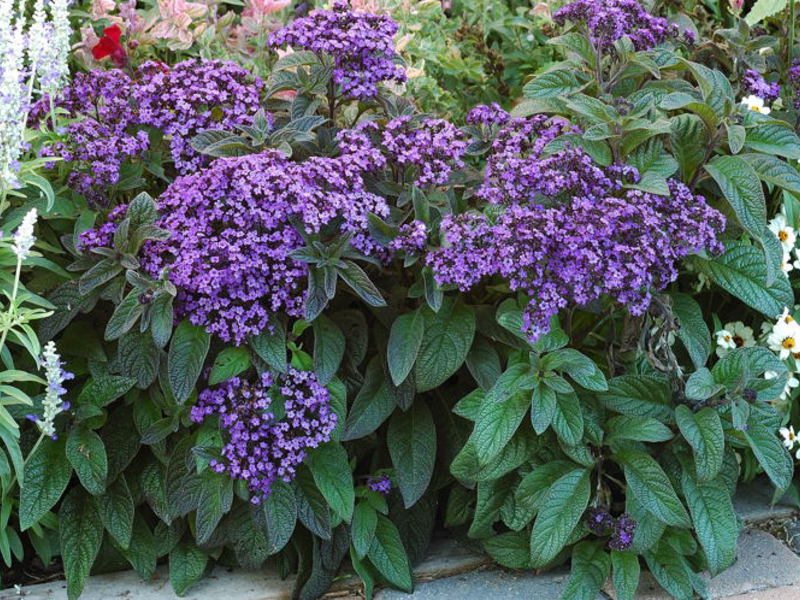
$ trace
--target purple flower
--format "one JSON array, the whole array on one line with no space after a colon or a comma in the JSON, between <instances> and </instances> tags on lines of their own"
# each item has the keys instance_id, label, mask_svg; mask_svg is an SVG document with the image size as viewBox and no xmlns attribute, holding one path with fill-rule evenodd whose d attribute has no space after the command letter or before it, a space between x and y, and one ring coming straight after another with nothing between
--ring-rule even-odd
<instances>
[{"instance_id":1,"label":"purple flower","mask_svg":"<svg viewBox=\"0 0 800 600\"><path fill-rule=\"evenodd\" d=\"M499 125L504 125L508 123L511 118L510 114L502 108L496 101L489 105L479 105L470 110L466 118L468 124L488 126Z\"/></svg>"},{"instance_id":2,"label":"purple flower","mask_svg":"<svg viewBox=\"0 0 800 600\"><path fill-rule=\"evenodd\" d=\"M368 486L371 490L379 493L385 496L391 492L392 486L390 477L386 474L382 474L379 476L371 477L368 482Z\"/></svg>"},{"instance_id":3,"label":"purple flower","mask_svg":"<svg viewBox=\"0 0 800 600\"><path fill-rule=\"evenodd\" d=\"M115 207L108 214L104 223L97 228L85 230L78 236L77 249L83 251L90 251L96 248L107 247L111 247L114 235L120 222L125 219L127 212L128 204L123 204Z\"/></svg>"},{"instance_id":4,"label":"purple flower","mask_svg":"<svg viewBox=\"0 0 800 600\"><path fill-rule=\"evenodd\" d=\"M743 75L742 84L742 90L744 95L755 95L767 101L775 101L780 95L781 86L777 83L768 83L758 71L751 69L747 69Z\"/></svg>"},{"instance_id":5,"label":"purple flower","mask_svg":"<svg viewBox=\"0 0 800 600\"><path fill-rule=\"evenodd\" d=\"M608 547L613 550L620 551L629 550L633 542L637 523L629 514L622 514L616 520L614 524L614 529L608 543Z\"/></svg>"},{"instance_id":6,"label":"purple flower","mask_svg":"<svg viewBox=\"0 0 800 600\"><path fill-rule=\"evenodd\" d=\"M390 242L389 249L395 252L404 252L408 254L417 254L423 250L427 241L427 227L423 221L415 220L410 223L401 225L399 229L399 235Z\"/></svg>"},{"instance_id":7,"label":"purple flower","mask_svg":"<svg viewBox=\"0 0 800 600\"><path fill-rule=\"evenodd\" d=\"M788 80L789 84L794 90L794 106L796 109L800 109L800 64L796 60L795 63L788 71Z\"/></svg>"},{"instance_id":8,"label":"purple flower","mask_svg":"<svg viewBox=\"0 0 800 600\"><path fill-rule=\"evenodd\" d=\"M216 472L228 474L231 478L244 480L253 494L251 500L255 505L270 494L272 484L279 479L288 482L294 478L297 468L307 456L307 450L328 442L337 422L337 416L331 408L329 392L317 380L313 373L290 368L289 372L276 380L267 372L252 382L235 377L220 385L201 392L191 412L191 420L200 423L210 416L217 415L224 435L224 443L219 460L213 459L209 464Z\"/></svg>"},{"instance_id":9,"label":"purple flower","mask_svg":"<svg viewBox=\"0 0 800 600\"><path fill-rule=\"evenodd\" d=\"M296 49L305 49L320 55L327 55L333 59L332 81L341 86L342 93L349 98L368 99L378 95L378 83L386 81L405 82L405 70L394 62L397 56L392 39L397 31L397 24L387 15L377 15L362 11L351 11L346 1L336 0L332 10L315 10L305 17L296 19L286 27L270 35L269 44L273 47L288 45Z\"/></svg>"},{"instance_id":10,"label":"purple flower","mask_svg":"<svg viewBox=\"0 0 800 600\"><path fill-rule=\"evenodd\" d=\"M607 507L603 506L596 506L588 509L584 515L584 521L591 532L597 536L604 536L608 535L614 530L615 524L615 519L610 513Z\"/></svg>"},{"instance_id":11,"label":"purple flower","mask_svg":"<svg viewBox=\"0 0 800 600\"><path fill-rule=\"evenodd\" d=\"M650 15L637 0L574 0L554 13L554 21L561 26L567 21L585 25L595 47L602 52L613 51L613 43L625 35L630 38L636 50L649 50L669 39L682 36L683 41L689 44L694 42L694 33L688 30L682 32L676 25L668 23L667 19Z\"/></svg>"}]
</instances>

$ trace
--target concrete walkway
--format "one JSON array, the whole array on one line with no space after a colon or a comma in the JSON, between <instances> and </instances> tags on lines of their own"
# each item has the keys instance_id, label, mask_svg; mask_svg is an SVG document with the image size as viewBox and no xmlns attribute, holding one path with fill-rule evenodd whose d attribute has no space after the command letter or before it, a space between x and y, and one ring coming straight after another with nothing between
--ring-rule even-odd
<instances>
[{"instance_id":1,"label":"concrete walkway","mask_svg":"<svg viewBox=\"0 0 800 600\"><path fill-rule=\"evenodd\" d=\"M739 538L738 562L717 578L707 580L710 596L715 600L800 600L800 558L775 537L756 528L767 521L792 517L797 511L788 505L769 506L771 486L759 482L742 487L735 501L738 514L749 527ZM416 590L410 595L388 589L377 593L375 600L558 600L568 578L568 570L562 570L536 575L529 572L511 572L494 567L486 557L472 552L450 540L434 543L428 559L415 568ZM192 587L184 598L188 600L291 600L292 579L281 581L277 575L263 572L229 571L218 568L205 580ZM172 600L177 598L171 589L165 569L161 567L152 581L143 582L132 571L91 577L82 596L83 600ZM0 600L67 600L65 583L60 582L24 587L20 596L13 590L0 591ZM672 600L649 575L644 575L637 594L637 600ZM326 599L361 599L358 582L351 579L339 581ZM607 589L595 600L614 600L613 590Z\"/></svg>"}]
</instances>

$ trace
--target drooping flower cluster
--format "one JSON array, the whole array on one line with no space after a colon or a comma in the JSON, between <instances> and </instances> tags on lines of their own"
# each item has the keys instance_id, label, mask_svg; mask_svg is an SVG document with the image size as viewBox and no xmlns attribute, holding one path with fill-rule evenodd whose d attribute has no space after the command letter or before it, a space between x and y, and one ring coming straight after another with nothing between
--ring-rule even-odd
<instances>
[{"instance_id":1,"label":"drooping flower cluster","mask_svg":"<svg viewBox=\"0 0 800 600\"><path fill-rule=\"evenodd\" d=\"M74 378L74 374L64 370L63 363L54 343L50 341L44 347L40 361L40 365L45 368L45 375L48 386L42 403L43 413L41 417L36 419L37 425L42 433L55 439L54 421L57 415L64 411L69 409L69 403L64 402L62 398L66 393L63 383Z\"/></svg>"},{"instance_id":2,"label":"drooping flower cluster","mask_svg":"<svg viewBox=\"0 0 800 600\"><path fill-rule=\"evenodd\" d=\"M139 68L133 96L139 123L158 128L169 138L172 158L179 173L184 174L194 171L206 162L207 158L198 154L190 145L191 139L202 130L211 129L233 130L238 125L249 125L260 107L260 95L264 82L233 62L193 59L181 62L170 69L159 63L149 62Z\"/></svg>"},{"instance_id":3,"label":"drooping flower cluster","mask_svg":"<svg viewBox=\"0 0 800 600\"><path fill-rule=\"evenodd\" d=\"M253 382L235 377L213 388L206 389L199 394L198 401L191 411L192 420L199 423L216 414L224 434L224 443L220 459L213 459L209 464L216 472L228 474L231 478L244 480L253 494L251 501L256 504L269 495L273 484L278 479L288 482L294 478L296 470L307 456L307 451L329 441L331 434L337 423L337 416L331 408L329 391L318 382L314 373L291 368L289 372L275 379L267 372Z\"/></svg>"},{"instance_id":4,"label":"drooping flower cluster","mask_svg":"<svg viewBox=\"0 0 800 600\"><path fill-rule=\"evenodd\" d=\"M637 0L574 0L554 13L554 21L561 26L568 21L585 25L596 48L603 52L612 50L615 42L624 36L629 37L637 51L649 50L669 39L681 36L686 43L693 43L695 39L694 33L689 30L681 31L676 25L668 23L667 19L650 15Z\"/></svg>"},{"instance_id":5,"label":"drooping flower cluster","mask_svg":"<svg viewBox=\"0 0 800 600\"><path fill-rule=\"evenodd\" d=\"M404 82L406 77L404 70L394 62L397 56L392 39L397 31L397 25L390 17L361 11L352 11L345 0L336 0L331 10L315 10L306 17L296 19L288 26L270 35L270 46L276 47L288 45L295 49L303 49L331 57L334 63L333 81L341 87L342 95L357 99L367 99L375 97L378 92L378 83L387 81Z\"/></svg>"},{"instance_id":6,"label":"drooping flower cluster","mask_svg":"<svg viewBox=\"0 0 800 600\"><path fill-rule=\"evenodd\" d=\"M608 543L609 549L619 551L628 550L632 545L637 523L631 516L625 513L616 518L612 516L608 509L603 506L596 506L588 509L584 516L584 521L588 529L595 535L599 537L610 536Z\"/></svg>"},{"instance_id":7,"label":"drooping flower cluster","mask_svg":"<svg viewBox=\"0 0 800 600\"><path fill-rule=\"evenodd\" d=\"M59 156L72 163L73 169L68 178L69 185L93 202L104 204L105 187L119 182L121 165L127 160L140 158L151 147L146 127L160 128L169 140L171 154L178 173L188 173L207 163L208 157L200 155L190 146L191 138L204 129L229 130L240 124L250 124L259 107L260 92L264 83L234 63L222 61L186 60L172 67L152 62L142 65L132 78L120 70L97 70L77 75L71 84L56 98L56 105L66 110L70 118L79 119L68 125L64 141L43 149L44 156ZM49 99L45 98L32 109L30 121L34 126L48 116Z\"/></svg>"},{"instance_id":8,"label":"drooping flower cluster","mask_svg":"<svg viewBox=\"0 0 800 600\"><path fill-rule=\"evenodd\" d=\"M360 171L347 160L315 157L301 163L292 162L278 151L269 150L261 154L217 160L207 168L194 174L177 178L157 201L161 217L156 225L174 234L167 241L149 244L144 249L144 264L150 274L156 278L165 267L169 267L169 278L179 289L175 311L225 341L238 344L269 327L269 317L278 311L299 317L302 313L307 266L291 258L291 253L305 244L298 227L308 234L353 234L350 243L363 252L370 253L379 246L368 234L367 217L370 212L384 217L388 215L388 207L383 199L366 191Z\"/></svg>"},{"instance_id":9,"label":"drooping flower cluster","mask_svg":"<svg viewBox=\"0 0 800 600\"><path fill-rule=\"evenodd\" d=\"M645 313L654 290L661 289L677 277L676 261L693 252L722 250L715 236L724 229L724 218L677 180L668 180L669 195L663 196L623 186L639 179L637 170L625 165L597 166L581 148L567 147L549 156L542 153L546 145L571 127L564 121L535 117L527 120L516 120L497 134L478 195L491 203L507 207L493 222L484 214L450 215L442 221L443 247L429 255L428 260L440 285L453 284L466 291L486 276L499 275L506 279L512 289L524 292L530 299L523 316L526 331L533 341L549 330L550 318L569 305L583 305L605 294L626 305L633 314Z\"/></svg>"},{"instance_id":10,"label":"drooping flower cluster","mask_svg":"<svg viewBox=\"0 0 800 600\"><path fill-rule=\"evenodd\" d=\"M770 102L775 101L780 95L780 84L767 82L759 72L753 69L747 69L743 75L742 84L742 90L744 94L753 95Z\"/></svg>"},{"instance_id":11,"label":"drooping flower cluster","mask_svg":"<svg viewBox=\"0 0 800 600\"><path fill-rule=\"evenodd\" d=\"M465 165L462 160L468 145L466 135L450 122L442 119L425 119L417 121L408 116L401 116L387 122L382 128L375 121L364 121L353 129L341 131L337 138L342 154L357 162L363 170L375 170L384 168L389 163L415 169L415 185L422 187L446 184L454 168L461 168Z\"/></svg>"}]
</instances>

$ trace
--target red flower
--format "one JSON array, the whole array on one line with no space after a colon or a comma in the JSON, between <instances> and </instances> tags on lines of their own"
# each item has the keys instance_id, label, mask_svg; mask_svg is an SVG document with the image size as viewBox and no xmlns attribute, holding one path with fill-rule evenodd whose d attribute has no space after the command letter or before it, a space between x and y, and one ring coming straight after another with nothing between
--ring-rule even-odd
<instances>
[{"instance_id":1,"label":"red flower","mask_svg":"<svg viewBox=\"0 0 800 600\"><path fill-rule=\"evenodd\" d=\"M114 64L119 68L124 67L127 63L127 57L125 49L120 43L122 32L119 26L115 25L105 28L103 32L103 36L97 45L92 48L92 54L95 59L99 60L110 56Z\"/></svg>"}]
</instances>

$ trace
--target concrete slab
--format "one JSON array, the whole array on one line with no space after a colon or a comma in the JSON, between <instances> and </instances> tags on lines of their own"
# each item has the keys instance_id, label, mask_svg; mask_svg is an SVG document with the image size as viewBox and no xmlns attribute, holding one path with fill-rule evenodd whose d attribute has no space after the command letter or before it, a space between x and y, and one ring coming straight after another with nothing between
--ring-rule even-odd
<instances>
[{"instance_id":1,"label":"concrete slab","mask_svg":"<svg viewBox=\"0 0 800 600\"><path fill-rule=\"evenodd\" d=\"M771 506L774 488L768 480L760 478L745 484L741 484L734 498L734 506L738 515L749 524L755 524L772 519L788 518L799 513L798 507L785 503L779 502Z\"/></svg>"}]
</instances>

